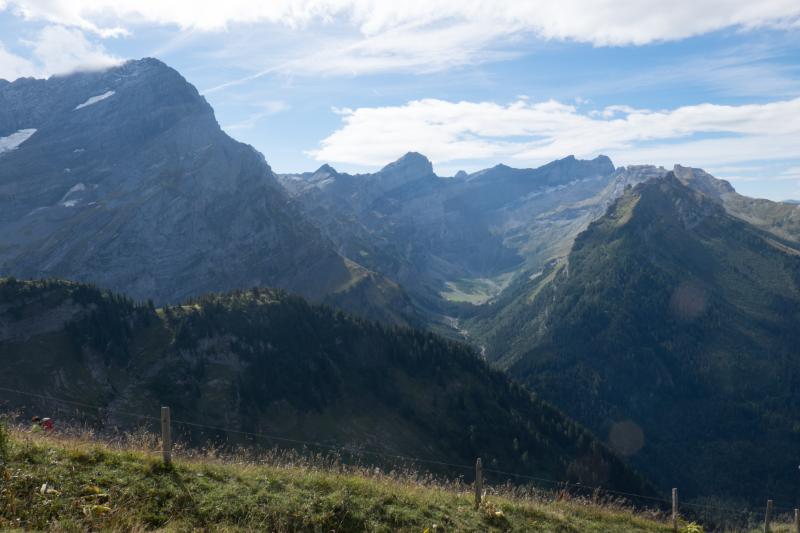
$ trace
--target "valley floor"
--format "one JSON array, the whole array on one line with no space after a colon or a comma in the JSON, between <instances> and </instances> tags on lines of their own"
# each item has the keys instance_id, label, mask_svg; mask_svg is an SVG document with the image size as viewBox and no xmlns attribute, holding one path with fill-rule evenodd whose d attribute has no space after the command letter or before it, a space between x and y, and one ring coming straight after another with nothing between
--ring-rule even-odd
<instances>
[{"instance_id":1,"label":"valley floor","mask_svg":"<svg viewBox=\"0 0 800 533\"><path fill-rule=\"evenodd\" d=\"M0 462L0 530L104 531L184 531L197 530L234 531L394 532L481 531L572 532L669 532L663 522L618 506L593 504L581 501L556 501L551 493L528 497L489 493L480 509L475 511L469 485L424 480L412 473L387 475L366 468L342 467L335 463L303 459L296 455L270 454L257 461L242 455L221 459L210 452L194 452L174 461L172 468L163 467L155 440L142 439L138 445L129 439L124 443L99 442L87 437L33 434L14 428L0 442L5 459Z\"/></svg>"}]
</instances>

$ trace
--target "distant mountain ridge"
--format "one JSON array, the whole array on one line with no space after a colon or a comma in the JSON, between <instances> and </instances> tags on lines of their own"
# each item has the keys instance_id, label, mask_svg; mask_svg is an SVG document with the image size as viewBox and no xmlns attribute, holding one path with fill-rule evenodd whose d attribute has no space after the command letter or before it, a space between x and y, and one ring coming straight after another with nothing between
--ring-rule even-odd
<instances>
[{"instance_id":1,"label":"distant mountain ridge","mask_svg":"<svg viewBox=\"0 0 800 533\"><path fill-rule=\"evenodd\" d=\"M410 153L373 174L349 175L324 165L314 173L278 176L281 182L344 256L353 258L401 284L422 307L435 314L447 313L453 302L461 301L458 296L448 297L470 283L477 283L488 295L475 301L484 301L503 287L509 276L529 265L539 266L548 260L554 247L568 249L569 239L584 225L590 207L578 206L565 215L559 208L585 201L601 193L610 184L615 168L608 158L602 156L590 161L580 161L571 156L536 169L514 169L503 165L453 178L441 178L434 173L430 161L419 153Z\"/></svg>"},{"instance_id":2,"label":"distant mountain ridge","mask_svg":"<svg viewBox=\"0 0 800 533\"><path fill-rule=\"evenodd\" d=\"M355 175L338 172L328 164L311 173L278 176L279 180L342 255L353 258L404 287L436 331L478 342L463 322L486 312L480 305L491 302L493 310L508 307L520 292L512 287L522 286L568 256L575 238L608 209L629 187L666 176L669 170L649 164L616 168L606 156L585 162L570 156L535 169L515 169L503 164L473 173L460 172L453 179L436 176L429 161L419 153L410 153L376 173ZM739 195L727 181L719 180L701 170L677 165L671 170L681 182L723 206L728 213L776 235L779 239L797 242L800 237L800 210L792 204L753 199Z\"/></svg>"},{"instance_id":3,"label":"distant mountain ridge","mask_svg":"<svg viewBox=\"0 0 800 533\"><path fill-rule=\"evenodd\" d=\"M398 286L341 255L291 203L261 153L228 137L220 128L207 101L174 70L154 59L143 59L103 71L40 79L22 79L0 86L0 137L7 138L21 131L36 131L0 156L0 273L20 277L61 277L92 282L142 300L150 298L158 302L174 302L202 293L257 285L281 287L393 323L416 323L414 307Z\"/></svg>"},{"instance_id":4,"label":"distant mountain ridge","mask_svg":"<svg viewBox=\"0 0 800 533\"><path fill-rule=\"evenodd\" d=\"M435 322L450 315L462 316L472 313L462 303L480 304L499 298L510 283L541 271L552 261L566 258L575 237L597 218L630 186L666 175L666 168L645 165L616 168L604 155L591 160L577 160L573 155L534 169L516 169L502 164L469 174L462 172L450 179L436 176L429 161L420 154L411 153L373 174L348 175L326 164L313 173L278 176L281 183L344 256L354 258L402 285ZM673 169L696 188L705 187L717 200L742 198L725 182L701 175L702 171L677 166ZM397 179L394 168L406 169Z\"/></svg>"}]
</instances>

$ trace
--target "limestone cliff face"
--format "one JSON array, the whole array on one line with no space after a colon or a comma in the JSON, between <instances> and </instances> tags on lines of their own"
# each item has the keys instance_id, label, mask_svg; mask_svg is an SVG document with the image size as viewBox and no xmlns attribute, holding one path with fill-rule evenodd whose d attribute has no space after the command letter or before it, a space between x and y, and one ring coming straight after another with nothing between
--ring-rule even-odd
<instances>
[{"instance_id":1,"label":"limestone cliff face","mask_svg":"<svg viewBox=\"0 0 800 533\"><path fill-rule=\"evenodd\" d=\"M22 277L59 277L91 282L142 299L171 302L212 291L254 286L279 286L318 300L373 280L356 265L347 262L293 206L262 155L249 146L233 140L221 130L208 103L179 73L154 59L144 59L101 72L83 73L43 80L23 79L0 87L0 138L8 138L22 130L35 132L0 156L0 273ZM389 298L400 298L398 286L383 282L378 290L396 293Z\"/></svg>"}]
</instances>

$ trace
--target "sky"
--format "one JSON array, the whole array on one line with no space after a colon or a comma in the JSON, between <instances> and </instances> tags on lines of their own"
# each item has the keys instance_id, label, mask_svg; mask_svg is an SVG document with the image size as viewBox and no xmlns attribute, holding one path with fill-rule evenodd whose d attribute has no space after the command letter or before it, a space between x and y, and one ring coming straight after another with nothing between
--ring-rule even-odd
<instances>
[{"instance_id":1,"label":"sky","mask_svg":"<svg viewBox=\"0 0 800 533\"><path fill-rule=\"evenodd\" d=\"M618 165L647 164L697 166L731 182L742 194L779 200L800 198L800 0L527 0L293 0L208 2L183 0L0 0L0 78L45 77L81 70L106 68L126 60L155 56L179 71L214 107L219 124L233 137L258 148L277 172L312 171L325 162L346 172L371 172L413 150L427 155L439 175L450 176L462 169L470 172L502 163L517 167L533 167L570 155L585 159L605 153Z\"/></svg>"}]
</instances>

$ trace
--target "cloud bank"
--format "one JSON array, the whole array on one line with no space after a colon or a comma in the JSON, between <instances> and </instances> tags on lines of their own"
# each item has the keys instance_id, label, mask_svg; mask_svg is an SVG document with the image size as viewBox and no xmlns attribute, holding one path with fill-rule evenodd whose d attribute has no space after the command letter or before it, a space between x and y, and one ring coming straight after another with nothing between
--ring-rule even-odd
<instances>
[{"instance_id":1,"label":"cloud bank","mask_svg":"<svg viewBox=\"0 0 800 533\"><path fill-rule=\"evenodd\" d=\"M533 103L523 99L507 104L491 102L453 102L436 99L417 100L398 106L334 110L342 116L343 126L320 142L319 148L308 153L320 161L369 166L383 165L408 151L419 151L429 156L435 164L466 163L490 160L507 160L531 166L572 154L583 158L607 153L619 164L654 163L668 165L678 162L713 168L745 162L796 159L800 153L800 97L771 103L733 106L707 104L684 106L669 110L635 109L621 104L600 109L589 109L552 100Z\"/></svg>"},{"instance_id":2,"label":"cloud bank","mask_svg":"<svg viewBox=\"0 0 800 533\"><path fill-rule=\"evenodd\" d=\"M668 3L661 0L526 0L405 0L397 3L384 0L294 0L203 2L181 0L6 0L6 8L29 20L42 21L77 28L104 38L128 35L140 24L174 25L186 31L217 32L241 26L271 25L291 30L298 38L290 46L297 53L277 63L255 68L256 72L271 73L278 71L293 74L359 74L394 70L433 71L525 53L526 44L533 39L574 41L599 46L645 45L656 42L674 41L727 28L748 29L763 27L792 28L800 27L800 3L796 0L674 0Z\"/></svg>"},{"instance_id":3,"label":"cloud bank","mask_svg":"<svg viewBox=\"0 0 800 533\"><path fill-rule=\"evenodd\" d=\"M545 0L406 0L402 2L387 2L383 0L275 0L268 2L253 2L249 0L229 0L225 2L198 2L191 0L175 0L168 2L157 0L8 0L8 4L28 18L75 26L106 35L118 35L127 31L120 23L146 22L177 25L184 29L221 30L232 24L267 22L299 27L315 20L331 22L344 19L356 26L363 35L369 36L404 27L418 27L463 22L474 25L495 26L509 32L529 30L545 38L577 40L601 46L635 44L639 45L657 41L676 40L732 26L748 28L766 25L785 26L796 25L800 16L800 5L794 0L705 0L701 3L694 0L563 0L556 2Z\"/></svg>"},{"instance_id":4,"label":"cloud bank","mask_svg":"<svg viewBox=\"0 0 800 533\"><path fill-rule=\"evenodd\" d=\"M121 63L120 59L106 52L103 46L89 41L81 30L53 25L48 25L40 30L34 39L21 41L21 45L28 51L28 58L10 52L0 40L0 79L13 80L22 77L44 77L72 72L79 70L92 70L105 68Z\"/></svg>"}]
</instances>

